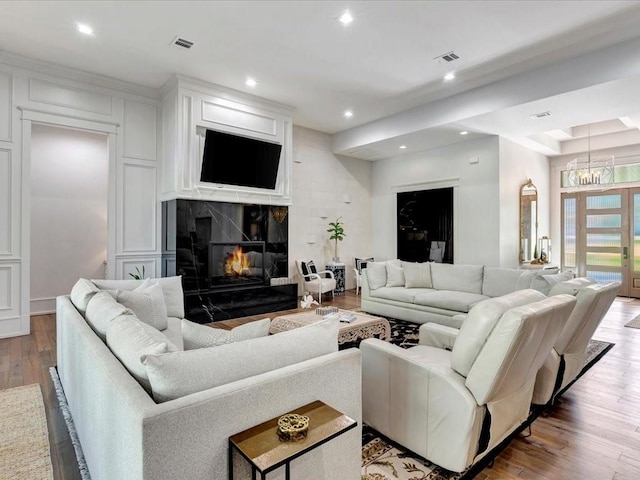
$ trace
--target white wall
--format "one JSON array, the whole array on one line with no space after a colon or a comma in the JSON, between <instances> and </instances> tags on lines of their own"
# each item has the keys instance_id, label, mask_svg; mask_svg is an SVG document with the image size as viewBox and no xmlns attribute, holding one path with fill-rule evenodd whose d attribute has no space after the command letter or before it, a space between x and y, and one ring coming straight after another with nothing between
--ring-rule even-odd
<instances>
[{"instance_id":1,"label":"white wall","mask_svg":"<svg viewBox=\"0 0 640 480\"><path fill-rule=\"evenodd\" d=\"M345 240L338 242L338 254L341 260L346 263L347 289L355 288L355 280L353 272L353 258L372 255L371 186L371 163L367 161L337 156L332 153L330 136L319 132L300 127L293 127L293 204L289 209L289 275L296 277L295 259L307 258L322 266L333 258L333 242L329 242L328 223L341 216L346 234ZM345 194L350 196L350 203L345 203Z\"/></svg>"},{"instance_id":2,"label":"white wall","mask_svg":"<svg viewBox=\"0 0 640 480\"><path fill-rule=\"evenodd\" d=\"M425 151L373 163L372 180L373 191L371 212L373 227L373 254L377 260L397 258L396 219L396 192L440 188L454 185L454 263L459 264L475 264L500 265L500 227L498 137L490 137L479 140L461 143L433 150ZM479 158L479 162L474 164L469 163L471 158Z\"/></svg>"},{"instance_id":3,"label":"white wall","mask_svg":"<svg viewBox=\"0 0 640 480\"><path fill-rule=\"evenodd\" d=\"M68 294L78 278L104 278L105 270L103 262L107 259L107 226L108 156L106 135L83 131L59 128L36 124L32 126L31 153L31 314L55 311L55 296Z\"/></svg>"},{"instance_id":4,"label":"white wall","mask_svg":"<svg viewBox=\"0 0 640 480\"><path fill-rule=\"evenodd\" d=\"M104 133L107 139L109 160L108 187L107 275L111 278L122 278L143 264L150 276L159 276L161 270L160 211L156 186L160 155L158 127L160 98L159 91L108 78L54 66L0 51L0 337L28 334L30 330L31 296L31 131L37 124L47 124ZM39 270L36 263L33 272Z\"/></svg>"},{"instance_id":5,"label":"white wall","mask_svg":"<svg viewBox=\"0 0 640 480\"><path fill-rule=\"evenodd\" d=\"M538 192L538 238L551 235L550 230L550 172L549 161L546 156L530 150L500 136L499 143L499 151L500 161L499 165L500 187L500 266L516 268L519 263L519 200L520 188L530 177ZM552 262L557 261L554 257L552 248Z\"/></svg>"}]
</instances>

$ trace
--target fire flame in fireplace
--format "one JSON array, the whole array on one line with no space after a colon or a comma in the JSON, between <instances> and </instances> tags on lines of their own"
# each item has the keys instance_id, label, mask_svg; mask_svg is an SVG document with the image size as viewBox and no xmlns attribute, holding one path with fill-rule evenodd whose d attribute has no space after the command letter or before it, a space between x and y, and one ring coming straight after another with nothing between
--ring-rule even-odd
<instances>
[{"instance_id":1,"label":"fire flame in fireplace","mask_svg":"<svg viewBox=\"0 0 640 480\"><path fill-rule=\"evenodd\" d=\"M227 256L224 267L225 275L232 276L240 276L248 273L249 269L249 259L240 246L237 246L232 253Z\"/></svg>"}]
</instances>

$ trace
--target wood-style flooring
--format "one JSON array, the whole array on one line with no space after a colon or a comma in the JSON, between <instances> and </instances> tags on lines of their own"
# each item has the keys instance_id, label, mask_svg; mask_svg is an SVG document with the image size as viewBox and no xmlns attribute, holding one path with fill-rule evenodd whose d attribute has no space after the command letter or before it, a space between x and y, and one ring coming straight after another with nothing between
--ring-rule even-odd
<instances>
[{"instance_id":1,"label":"wood-style flooring","mask_svg":"<svg viewBox=\"0 0 640 480\"><path fill-rule=\"evenodd\" d=\"M615 347L567 392L547 417L539 417L533 424L531 437L517 438L496 459L494 465L477 475L476 479L597 480L640 480L640 329L625 328L624 324L640 313L640 301L621 298L616 300L595 335L596 339L617 343ZM32 316L31 335L0 340L0 389L36 383L42 386L49 427L52 459L55 480L74 480L80 478L74 454L47 369L56 362L55 315ZM328 297L322 302L347 309L359 307L359 298L352 290L341 297ZM231 328L247 321L265 317L261 316L219 322L221 328Z\"/></svg>"}]
</instances>

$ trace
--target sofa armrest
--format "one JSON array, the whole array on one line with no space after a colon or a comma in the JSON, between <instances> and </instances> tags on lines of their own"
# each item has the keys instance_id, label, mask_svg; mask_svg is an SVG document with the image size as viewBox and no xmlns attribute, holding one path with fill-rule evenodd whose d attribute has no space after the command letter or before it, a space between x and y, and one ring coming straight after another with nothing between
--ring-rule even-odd
<instances>
[{"instance_id":1,"label":"sofa armrest","mask_svg":"<svg viewBox=\"0 0 640 480\"><path fill-rule=\"evenodd\" d=\"M143 451L145 470L144 479L163 480L186 478L199 480L228 478L227 463L228 437L318 399L358 421L358 427L328 442L310 455L304 455L291 464L291 478L322 478L340 480L351 480L360 476L361 430L361 356L359 350L354 348L332 353L231 383L159 404L152 415L143 419ZM234 478L242 480L252 478L246 460L234 453ZM284 466L269 474L269 479L284 480Z\"/></svg>"},{"instance_id":2,"label":"sofa armrest","mask_svg":"<svg viewBox=\"0 0 640 480\"><path fill-rule=\"evenodd\" d=\"M319 271L315 273L310 273L306 276L309 277L311 281L314 280L324 278L329 278L334 279L334 275L332 271L328 270L323 270L325 271ZM327 276L323 277L326 273Z\"/></svg>"},{"instance_id":3,"label":"sofa armrest","mask_svg":"<svg viewBox=\"0 0 640 480\"><path fill-rule=\"evenodd\" d=\"M459 332L459 329L431 322L420 326L419 333L419 344L448 350L452 350Z\"/></svg>"}]
</instances>

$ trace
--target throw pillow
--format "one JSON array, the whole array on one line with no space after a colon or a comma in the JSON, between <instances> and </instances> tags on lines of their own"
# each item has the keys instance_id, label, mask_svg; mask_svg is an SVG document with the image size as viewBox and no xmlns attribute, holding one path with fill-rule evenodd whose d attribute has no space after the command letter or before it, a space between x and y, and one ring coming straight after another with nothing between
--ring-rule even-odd
<instances>
[{"instance_id":1,"label":"throw pillow","mask_svg":"<svg viewBox=\"0 0 640 480\"><path fill-rule=\"evenodd\" d=\"M172 277L164 277L155 279L151 279L151 283L159 283L162 289L164 295L167 312L168 317L185 318L184 307L184 302L181 276L174 276ZM116 280L94 279L92 282L100 289L104 290L108 289L113 290L126 290L130 291L135 289L141 285L145 280Z\"/></svg>"},{"instance_id":2,"label":"throw pillow","mask_svg":"<svg viewBox=\"0 0 640 480\"><path fill-rule=\"evenodd\" d=\"M554 274L548 275L536 275L532 280L530 288L538 291L548 296L552 287L557 284L561 282L569 280L573 278L573 272L567 272L565 273Z\"/></svg>"},{"instance_id":3,"label":"throw pillow","mask_svg":"<svg viewBox=\"0 0 640 480\"><path fill-rule=\"evenodd\" d=\"M552 296L560 294L568 294L573 296L577 295L579 291L595 283L595 282L585 277L581 277L559 282L552 286L548 293L548 296Z\"/></svg>"},{"instance_id":4,"label":"throw pillow","mask_svg":"<svg viewBox=\"0 0 640 480\"><path fill-rule=\"evenodd\" d=\"M385 263L373 262L369 262L365 271L368 283L370 290L375 290L382 287L386 286L387 280L387 274L386 267Z\"/></svg>"},{"instance_id":5,"label":"throw pillow","mask_svg":"<svg viewBox=\"0 0 640 480\"><path fill-rule=\"evenodd\" d=\"M270 319L268 318L262 320L252 322L236 327L229 331L198 324L185 319L182 320L182 334L185 350L189 350L216 346L269 335Z\"/></svg>"},{"instance_id":6,"label":"throw pillow","mask_svg":"<svg viewBox=\"0 0 640 480\"><path fill-rule=\"evenodd\" d=\"M89 302L86 310L85 317L86 321L103 341L106 339L106 333L108 324L117 317L123 315L133 315L132 311L116 301L111 294L111 292L105 291L100 291L93 296Z\"/></svg>"},{"instance_id":7,"label":"throw pillow","mask_svg":"<svg viewBox=\"0 0 640 480\"><path fill-rule=\"evenodd\" d=\"M168 327L167 311L163 292L159 283L153 283L150 279L146 279L139 287L132 291L122 290L118 290L118 302L131 309L134 313L141 321L150 325L159 330L164 330Z\"/></svg>"},{"instance_id":8,"label":"throw pillow","mask_svg":"<svg viewBox=\"0 0 640 480\"><path fill-rule=\"evenodd\" d=\"M258 375L324 355L338 351L337 341L339 325L338 319L329 319L310 325L269 336L214 347L160 354L146 354L142 360L146 366L154 398L159 403L208 389Z\"/></svg>"},{"instance_id":9,"label":"throw pillow","mask_svg":"<svg viewBox=\"0 0 640 480\"><path fill-rule=\"evenodd\" d=\"M129 372L147 391L151 391L147 371L141 359L143 355L150 354L159 355L177 351L176 346L171 343L166 336L152 327L138 320L134 315L123 315L114 319L108 324L106 334L107 345Z\"/></svg>"},{"instance_id":10,"label":"throw pillow","mask_svg":"<svg viewBox=\"0 0 640 480\"><path fill-rule=\"evenodd\" d=\"M81 278L73 285L70 295L71 301L80 313L85 314L88 304L91 299L100 289L88 279Z\"/></svg>"},{"instance_id":11,"label":"throw pillow","mask_svg":"<svg viewBox=\"0 0 640 480\"><path fill-rule=\"evenodd\" d=\"M315 265L313 261L310 261L306 262L301 262L301 268L306 281L310 281L312 279L309 276L310 273L317 273L317 270Z\"/></svg>"},{"instance_id":12,"label":"throw pillow","mask_svg":"<svg viewBox=\"0 0 640 480\"><path fill-rule=\"evenodd\" d=\"M402 267L404 271L405 281L405 288L433 288L431 277L431 271L429 262L419 263L402 262Z\"/></svg>"},{"instance_id":13,"label":"throw pillow","mask_svg":"<svg viewBox=\"0 0 640 480\"><path fill-rule=\"evenodd\" d=\"M405 278L404 273L402 267L401 267L388 263L387 262L386 267L387 280L386 285L388 287L405 287Z\"/></svg>"}]
</instances>

